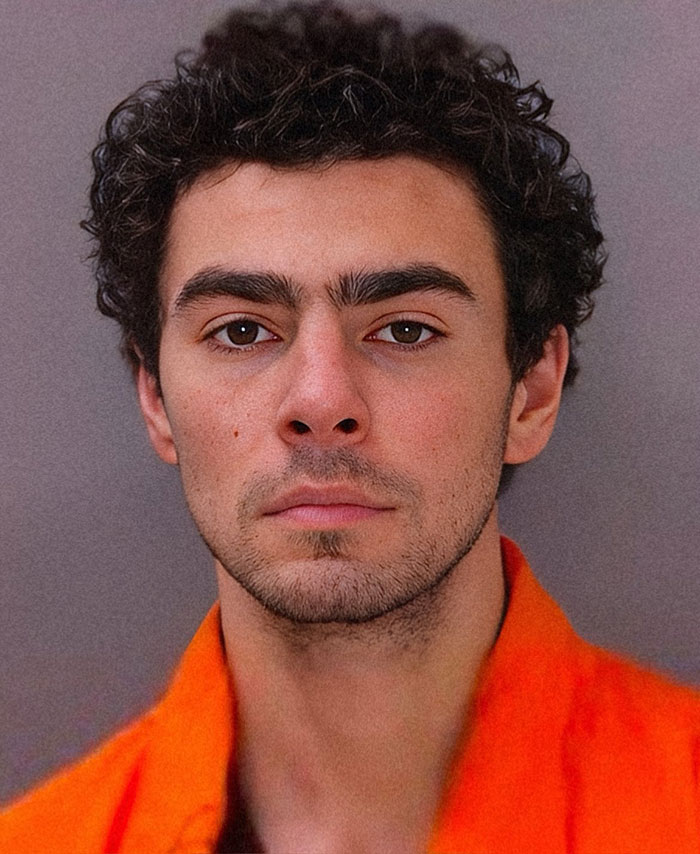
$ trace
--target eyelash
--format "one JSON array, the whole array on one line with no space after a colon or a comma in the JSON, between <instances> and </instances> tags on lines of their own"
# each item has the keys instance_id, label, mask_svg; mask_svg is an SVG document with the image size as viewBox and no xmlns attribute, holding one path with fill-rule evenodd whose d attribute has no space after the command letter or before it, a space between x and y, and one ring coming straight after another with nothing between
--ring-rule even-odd
<instances>
[{"instance_id":1,"label":"eyelash","mask_svg":"<svg viewBox=\"0 0 700 854\"><path fill-rule=\"evenodd\" d=\"M248 317L241 317L227 322L217 327L207 334L206 338L211 346L218 351L229 354L236 354L248 352L258 347L262 344L273 342L280 339L260 322ZM435 343L437 339L445 337L445 333L425 323L407 318L399 318L383 325L369 335L365 340L372 340L388 344L403 351L414 352L425 348ZM247 345L236 345L232 344L228 346L219 342L216 336L234 323L251 323L275 337L261 342L252 342ZM425 329L432 335L426 340L413 343L408 343L396 341L386 341L377 337L378 333L396 324L402 323L414 325L421 327L421 335Z\"/></svg>"},{"instance_id":2,"label":"eyelash","mask_svg":"<svg viewBox=\"0 0 700 854\"><path fill-rule=\"evenodd\" d=\"M408 318L399 318L383 325L369 336L369 340L379 341L383 343L391 344L395 348L410 352L420 350L435 343L438 338L446 337L444 333L426 323ZM430 333L430 337L427 340L415 342L386 341L386 340L378 337L379 333L395 325L408 325L420 327L421 331L420 336L426 331Z\"/></svg>"},{"instance_id":3,"label":"eyelash","mask_svg":"<svg viewBox=\"0 0 700 854\"><path fill-rule=\"evenodd\" d=\"M279 340L278 336L271 332L261 322L249 317L239 317L231 320L215 328L205 336L209 343L215 350L228 354L237 354L251 351L262 344ZM234 324L246 324L246 322L268 332L275 337L262 342L252 342L247 345L236 345L232 342L228 346L218 341L216 336L230 326Z\"/></svg>"}]
</instances>

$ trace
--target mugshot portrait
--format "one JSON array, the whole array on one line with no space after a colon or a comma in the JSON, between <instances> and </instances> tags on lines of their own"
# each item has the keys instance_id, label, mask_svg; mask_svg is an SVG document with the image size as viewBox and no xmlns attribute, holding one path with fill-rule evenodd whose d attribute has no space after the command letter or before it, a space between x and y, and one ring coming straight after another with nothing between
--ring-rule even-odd
<instances>
[{"instance_id":1,"label":"mugshot portrait","mask_svg":"<svg viewBox=\"0 0 700 854\"><path fill-rule=\"evenodd\" d=\"M120 355L117 325L97 313L89 237L79 228L87 213L92 151L110 109L145 81L169 77L175 52L193 47L230 6L179 1L123 4L84 0L26 5L10 0L3 17L2 244L2 405L0 412L2 586L0 740L0 803L4 803L91 748L153 704L217 593L210 556L189 515L176 469L162 464L148 442L129 369ZM543 454L519 467L500 500L500 529L522 547L537 575L582 637L692 685L700 685L700 526L697 521L700 490L700 347L696 330L700 313L700 103L696 92L700 52L700 10L693 0L581 3L568 0L426 2L395 0L390 10L409 21L437 19L456 26L481 43L501 45L512 54L523 84L539 81L554 103L550 123L571 142L572 154L591 179L607 260L592 316L578 330L576 383L564 390L556 428Z\"/></svg>"}]
</instances>

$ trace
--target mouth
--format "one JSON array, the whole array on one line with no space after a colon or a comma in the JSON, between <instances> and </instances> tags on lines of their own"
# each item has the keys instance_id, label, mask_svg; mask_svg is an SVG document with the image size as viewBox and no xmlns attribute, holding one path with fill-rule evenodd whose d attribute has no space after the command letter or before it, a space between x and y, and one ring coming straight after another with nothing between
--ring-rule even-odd
<instances>
[{"instance_id":1,"label":"mouth","mask_svg":"<svg viewBox=\"0 0 700 854\"><path fill-rule=\"evenodd\" d=\"M296 489L281 496L263 509L263 517L311 529L321 529L336 528L362 521L376 518L395 508L360 491L346 486L334 486L312 487L307 486Z\"/></svg>"}]
</instances>

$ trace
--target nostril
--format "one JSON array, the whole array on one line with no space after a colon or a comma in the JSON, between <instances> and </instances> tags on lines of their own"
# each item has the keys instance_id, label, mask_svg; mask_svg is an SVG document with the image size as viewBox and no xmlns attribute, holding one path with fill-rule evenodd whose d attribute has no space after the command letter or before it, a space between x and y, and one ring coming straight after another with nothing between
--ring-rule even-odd
<instances>
[{"instance_id":1,"label":"nostril","mask_svg":"<svg viewBox=\"0 0 700 854\"><path fill-rule=\"evenodd\" d=\"M304 434L310 431L310 427L304 423L298 420L292 420L291 423L292 430L299 435Z\"/></svg>"},{"instance_id":2,"label":"nostril","mask_svg":"<svg viewBox=\"0 0 700 854\"><path fill-rule=\"evenodd\" d=\"M337 428L341 430L344 433L348 434L354 432L358 427L358 422L353 418L348 418L341 421L337 424Z\"/></svg>"}]
</instances>

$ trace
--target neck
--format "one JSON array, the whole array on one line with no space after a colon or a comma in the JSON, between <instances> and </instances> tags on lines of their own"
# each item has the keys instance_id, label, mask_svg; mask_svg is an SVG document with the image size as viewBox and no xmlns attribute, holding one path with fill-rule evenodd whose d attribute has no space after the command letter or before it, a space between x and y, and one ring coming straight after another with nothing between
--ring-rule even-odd
<instances>
[{"instance_id":1,"label":"neck","mask_svg":"<svg viewBox=\"0 0 700 854\"><path fill-rule=\"evenodd\" d=\"M474 548L437 588L391 614L361 625L291 626L273 619L219 567L223 636L235 684L239 725L236 753L238 783L253 824L265 850L288 850L292 839L294 849L312 852L424 851L454 752L468 722L468 710L481 664L495 640L503 609L504 587L495 511Z\"/></svg>"}]
</instances>

